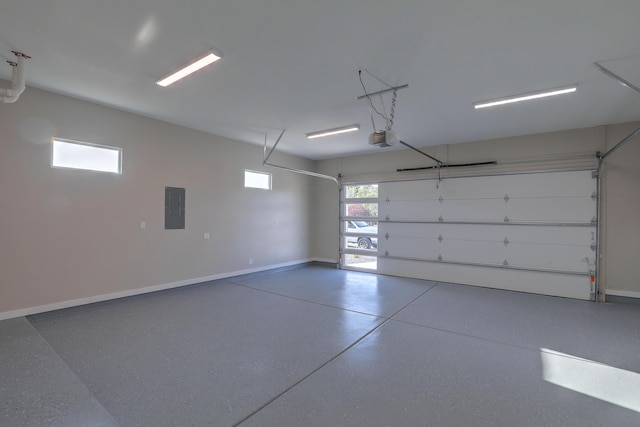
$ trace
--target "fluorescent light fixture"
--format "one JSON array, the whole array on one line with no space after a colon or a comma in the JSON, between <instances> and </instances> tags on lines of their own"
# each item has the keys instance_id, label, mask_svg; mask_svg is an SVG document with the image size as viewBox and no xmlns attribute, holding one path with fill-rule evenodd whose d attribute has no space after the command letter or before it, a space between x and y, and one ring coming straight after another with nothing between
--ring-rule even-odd
<instances>
[{"instance_id":1,"label":"fluorescent light fixture","mask_svg":"<svg viewBox=\"0 0 640 427\"><path fill-rule=\"evenodd\" d=\"M357 131L360 129L360 125L356 124L352 125L342 127L324 130L306 134L307 139L312 139L322 137L333 135L350 132Z\"/></svg>"},{"instance_id":2,"label":"fluorescent light fixture","mask_svg":"<svg viewBox=\"0 0 640 427\"><path fill-rule=\"evenodd\" d=\"M213 51L200 58L194 61L168 76L156 82L159 86L165 87L199 70L204 67L213 63L220 59L223 55L219 52L213 52Z\"/></svg>"},{"instance_id":3,"label":"fluorescent light fixture","mask_svg":"<svg viewBox=\"0 0 640 427\"><path fill-rule=\"evenodd\" d=\"M473 108L478 109L513 103L523 101L536 99L553 96L571 93L575 92L577 89L577 85L566 87L558 88L524 94L503 98L475 103Z\"/></svg>"}]
</instances>

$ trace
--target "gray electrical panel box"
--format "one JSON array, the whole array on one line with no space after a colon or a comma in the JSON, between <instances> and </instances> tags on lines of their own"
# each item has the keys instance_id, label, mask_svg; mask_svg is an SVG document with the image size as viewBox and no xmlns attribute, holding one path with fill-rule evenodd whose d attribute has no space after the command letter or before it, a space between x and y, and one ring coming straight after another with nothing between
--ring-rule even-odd
<instances>
[{"instance_id":1,"label":"gray electrical panel box","mask_svg":"<svg viewBox=\"0 0 640 427\"><path fill-rule=\"evenodd\" d=\"M185 229L185 188L169 187L165 187L165 229Z\"/></svg>"}]
</instances>

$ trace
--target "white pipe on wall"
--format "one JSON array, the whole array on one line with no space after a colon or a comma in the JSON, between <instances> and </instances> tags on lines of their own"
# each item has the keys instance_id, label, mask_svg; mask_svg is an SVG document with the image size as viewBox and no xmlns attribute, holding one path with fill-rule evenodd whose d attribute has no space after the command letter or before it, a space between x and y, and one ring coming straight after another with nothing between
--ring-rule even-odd
<instances>
[{"instance_id":1,"label":"white pipe on wall","mask_svg":"<svg viewBox=\"0 0 640 427\"><path fill-rule=\"evenodd\" d=\"M25 81L24 62L27 56L17 52L15 52L17 59L16 63L11 63L13 69L12 72L12 83L10 88L0 88L0 98L3 103L12 103L17 101L26 88Z\"/></svg>"}]
</instances>

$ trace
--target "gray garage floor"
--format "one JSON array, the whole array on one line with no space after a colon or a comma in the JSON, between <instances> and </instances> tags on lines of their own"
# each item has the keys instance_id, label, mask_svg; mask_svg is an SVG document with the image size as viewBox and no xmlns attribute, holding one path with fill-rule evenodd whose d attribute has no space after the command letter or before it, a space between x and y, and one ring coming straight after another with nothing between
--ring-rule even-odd
<instances>
[{"instance_id":1,"label":"gray garage floor","mask_svg":"<svg viewBox=\"0 0 640 427\"><path fill-rule=\"evenodd\" d=\"M511 426L640 426L640 304L623 301L602 304L338 270L317 265L298 269L205 284L0 322L0 426Z\"/></svg>"}]
</instances>

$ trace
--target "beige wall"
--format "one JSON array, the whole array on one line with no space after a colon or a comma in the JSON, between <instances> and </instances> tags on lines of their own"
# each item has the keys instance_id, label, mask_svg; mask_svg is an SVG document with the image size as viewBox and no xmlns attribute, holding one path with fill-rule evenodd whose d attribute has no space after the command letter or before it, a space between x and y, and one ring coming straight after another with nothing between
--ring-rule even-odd
<instances>
[{"instance_id":1,"label":"beige wall","mask_svg":"<svg viewBox=\"0 0 640 427\"><path fill-rule=\"evenodd\" d=\"M219 277L312 259L335 261L338 257L338 187L332 182L272 169L274 190L268 192L243 188L243 169L263 170L261 148L35 89L29 88L16 104L0 104L0 314L113 294L134 293L144 288L196 281L200 278ZM619 295L640 296L640 281L635 277L635 262L640 250L640 167L635 163L640 156L640 136L610 157L606 164L603 186L603 286ZM426 151L448 162L505 161L605 152L640 124L625 124L430 148ZM433 176L433 172L398 174L395 169L430 165L430 160L405 149L315 162L278 153L273 155L275 162L332 175L343 174L346 181L370 181L420 176ZM51 136L124 147L123 174L119 176L50 168L50 142ZM179 186L187 188L187 230L163 230L164 186ZM510 164L480 171L504 171L595 164L594 158L575 160ZM140 230L140 221L146 221L146 230ZM211 240L202 239L205 232L211 233Z\"/></svg>"},{"instance_id":2,"label":"beige wall","mask_svg":"<svg viewBox=\"0 0 640 427\"><path fill-rule=\"evenodd\" d=\"M0 105L0 314L27 308L175 283L304 261L309 258L310 202L314 179L273 169L273 192L242 188L244 169L263 170L261 148L35 89L28 88L17 103ZM116 175L50 168L51 136L123 147L123 175ZM186 230L164 230L164 186L186 187ZM277 153L273 160L300 168L311 168L314 162ZM203 238L204 232L212 233L210 241ZM140 221L146 221L146 230L140 230Z\"/></svg>"},{"instance_id":3,"label":"beige wall","mask_svg":"<svg viewBox=\"0 0 640 427\"><path fill-rule=\"evenodd\" d=\"M638 267L640 259L640 136L637 136L605 160L603 187L604 207L603 218L603 246L602 257L605 270L605 284L608 290L614 290L617 295L640 297L640 277L638 273ZM640 126L640 122L607 127L606 139L607 151Z\"/></svg>"},{"instance_id":4,"label":"beige wall","mask_svg":"<svg viewBox=\"0 0 640 427\"><path fill-rule=\"evenodd\" d=\"M462 163L497 160L500 165L479 168L451 170L458 174L495 173L528 170L550 170L554 169L596 167L596 151L605 152L640 124L627 124L606 126L469 143L431 147L424 151L448 163ZM603 208L602 285L608 290L621 295L640 297L640 283L635 274L635 262L640 252L640 169L637 160L640 156L640 137L627 145L608 159L603 186ZM381 151L375 154L326 160L317 163L318 171L334 176L342 174L345 182L360 182L404 179L408 177L435 177L435 172L398 173L395 169L428 166L434 164L429 159L408 149L392 151ZM315 192L314 222L320 226L315 229L313 253L318 258L338 260L338 220L336 212L339 195L337 187L329 182L317 181ZM449 172L444 171L442 177L448 176ZM525 160L537 160L532 162L521 162Z\"/></svg>"}]
</instances>

